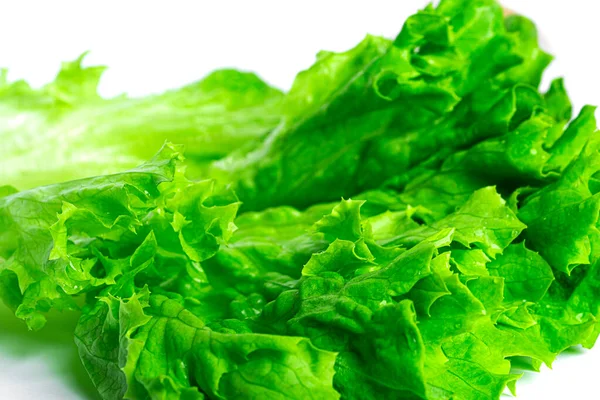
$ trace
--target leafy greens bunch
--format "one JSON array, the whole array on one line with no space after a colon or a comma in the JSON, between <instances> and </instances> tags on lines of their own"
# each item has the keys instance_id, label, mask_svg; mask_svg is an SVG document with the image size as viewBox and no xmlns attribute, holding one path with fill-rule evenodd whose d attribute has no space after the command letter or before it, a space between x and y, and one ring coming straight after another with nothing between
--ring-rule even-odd
<instances>
[{"instance_id":1,"label":"leafy greens bunch","mask_svg":"<svg viewBox=\"0 0 600 400\"><path fill-rule=\"evenodd\" d=\"M250 74L222 70L189 87L143 99L102 99L95 93L101 69L81 67L81 60L65 64L54 82L36 91L23 82L0 83L1 168L0 209L0 298L32 329L42 329L50 310L74 310L81 315L74 336L82 362L103 399L286 399L495 399L508 387L513 393L521 371L551 364L559 353L574 345L592 347L600 332L600 230L600 148L593 107L584 107L575 119L562 80L555 80L545 94L537 88L551 57L538 47L535 26L522 16L503 17L502 8L493 0L445 0L410 17L395 40L370 36L346 53L319 52L316 63L298 76L289 94L281 94ZM184 161L182 146L167 143L148 162L146 151L165 139L186 145L188 158ZM29 146L31 137L41 146Z\"/></svg>"}]
</instances>

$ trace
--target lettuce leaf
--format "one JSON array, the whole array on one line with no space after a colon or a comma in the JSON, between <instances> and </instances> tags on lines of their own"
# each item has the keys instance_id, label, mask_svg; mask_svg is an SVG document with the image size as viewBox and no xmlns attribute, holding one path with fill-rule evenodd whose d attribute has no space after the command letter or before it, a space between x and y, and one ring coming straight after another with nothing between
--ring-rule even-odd
<instances>
[{"instance_id":1,"label":"lettuce leaf","mask_svg":"<svg viewBox=\"0 0 600 400\"><path fill-rule=\"evenodd\" d=\"M326 399L338 399L338 395L331 386L335 353L318 350L305 338L264 335L255 334L248 330L241 321L227 320L226 324L234 328L212 328L203 317L195 315L194 306L186 308L186 303L179 295L150 295L147 289L125 299L118 299L112 296L100 297L96 306L83 314L76 330L76 340L83 363L104 398L159 398L176 399L233 398L250 395L273 399L316 397Z\"/></svg>"},{"instance_id":2,"label":"lettuce leaf","mask_svg":"<svg viewBox=\"0 0 600 400\"><path fill-rule=\"evenodd\" d=\"M84 54L75 61L64 63L55 80L40 89L33 89L24 81L8 82L5 70L0 77L0 139L3 145L0 151L0 184L14 186L22 190L63 181L119 172L135 167L153 156L167 140L185 145L191 175L199 175L209 161L219 158L248 142L265 134L279 123L282 93L270 87L253 74L231 70L216 71L199 81L175 90L143 98L130 98L125 95L103 100L96 92L104 67L83 67Z\"/></svg>"},{"instance_id":3,"label":"lettuce leaf","mask_svg":"<svg viewBox=\"0 0 600 400\"><path fill-rule=\"evenodd\" d=\"M23 82L0 81L0 134L6 144L0 152L0 299L32 329L41 329L53 309L80 315L74 338L84 367L103 399L206 399L267 398L477 400L498 399L507 388L513 392L525 369L538 370L571 346L593 347L600 333L600 158L594 107L585 106L575 118L563 81L557 78L544 94L537 88L551 57L539 48L534 23L521 16L504 17L501 6L493 0L444 0L410 17L394 40L369 36L347 53L320 52L314 65L299 74L291 90L285 95L261 82L255 75L229 70L215 72L196 84L144 99L98 97L96 88L103 68L82 68L82 58L64 65L54 82L35 91ZM185 161L182 146L168 142L152 157L166 137L187 146Z\"/></svg>"},{"instance_id":4,"label":"lettuce leaf","mask_svg":"<svg viewBox=\"0 0 600 400\"><path fill-rule=\"evenodd\" d=\"M328 201L374 187L427 161L441 148L443 153L504 133L509 122L515 124L530 113L530 107L511 104L524 110L514 115L500 95L513 84L520 88L529 81L515 79L521 75L507 73L525 61L522 53L540 54L535 37L521 32L527 24L504 24L501 9L495 1L468 1L458 8L455 1L445 1L436 9L430 7L409 18L394 42L369 36L355 48L340 54L329 53L319 58L314 66L299 75L284 103L284 123L247 151L241 150L214 164L213 173L221 179L236 182L235 189L247 209L261 209L272 205L289 204L302 207L321 201ZM472 18L472 23L466 25L463 18Z\"/></svg>"},{"instance_id":5,"label":"lettuce leaf","mask_svg":"<svg viewBox=\"0 0 600 400\"><path fill-rule=\"evenodd\" d=\"M190 182L175 167L181 158L180 148L167 144L151 161L127 172L42 187L0 198L0 223L3 228L0 271L1 292L18 317L25 319L31 329L40 329L45 323L44 313L52 309L79 309L73 297L109 285L115 285L117 278L127 276L146 264L156 253L170 268L154 278L153 271L145 272L145 279L180 278L182 274L196 281L202 280L203 272L199 263L216 252L221 242L226 241L235 227L233 220L239 203L212 197L213 182L209 181Z\"/></svg>"}]
</instances>

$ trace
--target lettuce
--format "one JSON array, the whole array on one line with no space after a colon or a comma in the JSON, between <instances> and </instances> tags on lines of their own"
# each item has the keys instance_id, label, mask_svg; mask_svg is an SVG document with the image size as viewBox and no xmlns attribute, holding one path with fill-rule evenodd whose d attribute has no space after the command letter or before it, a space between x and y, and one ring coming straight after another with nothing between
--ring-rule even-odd
<instances>
[{"instance_id":1,"label":"lettuce","mask_svg":"<svg viewBox=\"0 0 600 400\"><path fill-rule=\"evenodd\" d=\"M144 98L130 98L125 95L103 100L96 92L104 67L82 67L84 55L76 60L64 64L53 82L37 90L32 88L25 81L7 82L6 71L0 76L0 139L3 144L0 150L0 173L2 184L14 186L22 190L63 181L119 172L132 168L151 158L162 146L166 139L176 139L178 143L186 146L189 167L197 176L210 161L222 157L245 143L263 135L279 123L282 92L270 87L253 74L231 70L216 71L200 81L175 90Z\"/></svg>"},{"instance_id":2,"label":"lettuce","mask_svg":"<svg viewBox=\"0 0 600 400\"><path fill-rule=\"evenodd\" d=\"M96 88L103 68L83 68L80 59L64 65L54 82L34 91L24 82L0 82L0 132L4 144L0 156L0 242L0 299L32 330L42 329L54 310L76 314L75 342L83 366L103 399L205 399L263 398L487 400L499 398L506 388L513 391L524 371L551 365L560 353L572 346L592 347L600 334L600 158L594 107L587 106L572 120L572 105L560 78L544 93L537 88L551 57L539 48L534 23L520 16L506 17L494 0L445 0L410 17L394 40L369 36L345 53L321 52L313 66L300 73L287 95L270 88L254 75L231 70L217 71L196 84L149 98L99 98Z\"/></svg>"},{"instance_id":3,"label":"lettuce","mask_svg":"<svg viewBox=\"0 0 600 400\"><path fill-rule=\"evenodd\" d=\"M129 298L119 299L112 296L100 297L95 307L82 315L75 334L83 362L103 398L179 398L202 399L206 395L216 398L234 398L251 393L255 396L304 398L312 396L325 399L338 397L331 384L335 354L315 348L307 338L255 334L248 330L241 321L228 320L229 329L212 327L186 308L186 301L177 295L150 294L146 289Z\"/></svg>"}]
</instances>

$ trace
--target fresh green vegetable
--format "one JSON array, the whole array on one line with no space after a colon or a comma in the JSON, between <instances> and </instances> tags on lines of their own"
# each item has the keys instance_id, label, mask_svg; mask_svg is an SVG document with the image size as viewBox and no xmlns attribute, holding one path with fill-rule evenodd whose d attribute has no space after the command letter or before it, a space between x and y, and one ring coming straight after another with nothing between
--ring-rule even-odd
<instances>
[{"instance_id":1,"label":"fresh green vegetable","mask_svg":"<svg viewBox=\"0 0 600 400\"><path fill-rule=\"evenodd\" d=\"M104 67L82 67L83 56L72 62L64 63L55 80L39 90L32 89L25 81L7 82L5 70L0 76L0 174L3 184L11 185L22 190L63 181L119 172L136 166L152 157L168 138L176 138L178 143L186 146L186 156L190 160L189 167L195 175L199 175L208 162L223 156L247 142L265 134L279 123L282 94L264 83L254 74L229 70L216 71L200 81L181 88L145 98L129 98L124 95L109 100L98 97L97 88Z\"/></svg>"},{"instance_id":2,"label":"fresh green vegetable","mask_svg":"<svg viewBox=\"0 0 600 400\"><path fill-rule=\"evenodd\" d=\"M81 361L103 399L308 399L498 399L507 387L513 392L524 368L537 370L570 346L592 347L600 333L600 149L593 107L586 106L575 119L562 80L555 80L545 94L537 88L551 57L539 49L534 24L520 16L505 17L494 0L445 0L410 17L394 41L370 36L347 53L320 53L315 64L298 76L290 92L283 95L249 74L222 70L189 87L144 99L100 99L95 90L102 69L81 67L80 60L64 66L54 83L35 91L22 82L0 85L0 133L8 145L2 148L0 202L0 299L33 330L42 329L51 310L70 310L81 315L74 334ZM152 159L130 169L164 140L169 140ZM45 170L34 162L42 154L55 162Z\"/></svg>"}]
</instances>

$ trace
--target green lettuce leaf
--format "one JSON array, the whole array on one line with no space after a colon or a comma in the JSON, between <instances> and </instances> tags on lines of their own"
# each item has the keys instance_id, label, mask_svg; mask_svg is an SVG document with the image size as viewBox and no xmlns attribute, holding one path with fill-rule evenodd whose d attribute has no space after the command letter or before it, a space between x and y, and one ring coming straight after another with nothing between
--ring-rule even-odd
<instances>
[{"instance_id":1,"label":"green lettuce leaf","mask_svg":"<svg viewBox=\"0 0 600 400\"><path fill-rule=\"evenodd\" d=\"M193 304L189 310L180 296L169 294L151 296L146 288L128 299L118 299L111 296L101 297L95 307L82 315L76 330L76 340L82 360L104 399L133 398L193 399L255 397L274 399L316 397L326 399L336 399L340 396L332 389L333 365L336 355L316 348L305 338L254 334L240 321L228 320L223 323L231 328L212 329L202 317L195 314Z\"/></svg>"},{"instance_id":2,"label":"green lettuce leaf","mask_svg":"<svg viewBox=\"0 0 600 400\"><path fill-rule=\"evenodd\" d=\"M73 296L117 283L115 279L137 269L159 252L159 263L169 263L168 271L161 270L158 278L164 282L167 278L176 286L181 275L200 283L204 274L199 263L215 254L221 244L227 240L235 228L233 220L237 211L238 202L212 195L213 182L209 181L190 182L177 171L177 162L182 159L180 148L167 144L151 161L127 172L42 187L0 198L0 224L3 234L0 244L0 273L3 289L18 317L25 319L32 330L41 328L45 321L43 314L51 308L66 309L78 309ZM152 269L145 272L144 278L151 282L155 277Z\"/></svg>"},{"instance_id":3,"label":"green lettuce leaf","mask_svg":"<svg viewBox=\"0 0 600 400\"><path fill-rule=\"evenodd\" d=\"M600 156L598 152L598 140L591 141L577 158L569 165L560 179L552 184L546 186L526 199L519 211L519 218L527 224L527 237L531 244L536 249L547 259L551 266L562 272L569 273L579 264L589 264L598 259L598 255L592 252L593 244L597 243L598 230L597 226L600 209L599 195L592 192L588 182L600 167ZM557 235L558 230L561 234Z\"/></svg>"},{"instance_id":4,"label":"green lettuce leaf","mask_svg":"<svg viewBox=\"0 0 600 400\"><path fill-rule=\"evenodd\" d=\"M76 60L64 64L53 82L39 89L33 89L25 81L7 82L6 71L0 76L0 139L3 145L0 151L0 184L11 185L23 190L38 186L98 175L115 173L135 167L153 156L166 140L185 145L191 175L197 175L212 160L223 156L246 143L265 134L280 122L282 93L270 87L253 74L229 70L216 71L202 80L175 90L143 98L130 98L124 95L109 99L101 99L97 93L97 87L104 67L82 67L84 54Z\"/></svg>"},{"instance_id":5,"label":"green lettuce leaf","mask_svg":"<svg viewBox=\"0 0 600 400\"><path fill-rule=\"evenodd\" d=\"M235 189L248 210L283 204L305 207L316 202L352 195L398 177L432 158L441 160L439 152L447 154L486 138L504 134L509 124L517 124L531 114L532 106L524 106L528 102L544 102L535 89L523 84L538 84L529 75L544 68L548 60L537 46L537 39L528 24L504 21L501 9L495 1L443 1L437 9L429 7L409 18L393 44L381 38L368 37L356 48L340 54L328 53L319 58L314 66L299 75L284 104L284 123L248 151L240 151L215 163L211 173L220 179L236 182ZM519 105L501 96L514 90L529 91L528 100ZM529 71L513 69L526 62L528 67L539 62L538 66ZM511 112L511 105L522 111ZM464 24L465 18L473 22Z\"/></svg>"},{"instance_id":6,"label":"green lettuce leaf","mask_svg":"<svg viewBox=\"0 0 600 400\"><path fill-rule=\"evenodd\" d=\"M84 367L103 399L322 399L497 400L508 387L513 393L524 369L540 370L542 363L550 367L560 353L573 346L593 347L600 333L600 158L594 107L586 106L572 121L572 105L560 78L544 94L537 88L551 57L539 48L534 23L521 16L504 17L502 8L495 0L444 0L409 17L395 40L369 36L356 47L344 53L320 52L314 65L299 74L287 95L271 88L251 74L224 69L184 88L140 99L98 97L97 87L103 68L82 68L82 58L64 65L54 82L38 89L0 77L0 135L6 145L0 151L0 299L32 329L41 329L52 310L74 310L80 317L74 337ZM187 160L183 160L182 147L168 143L151 159L166 137L187 147Z\"/></svg>"}]
</instances>

